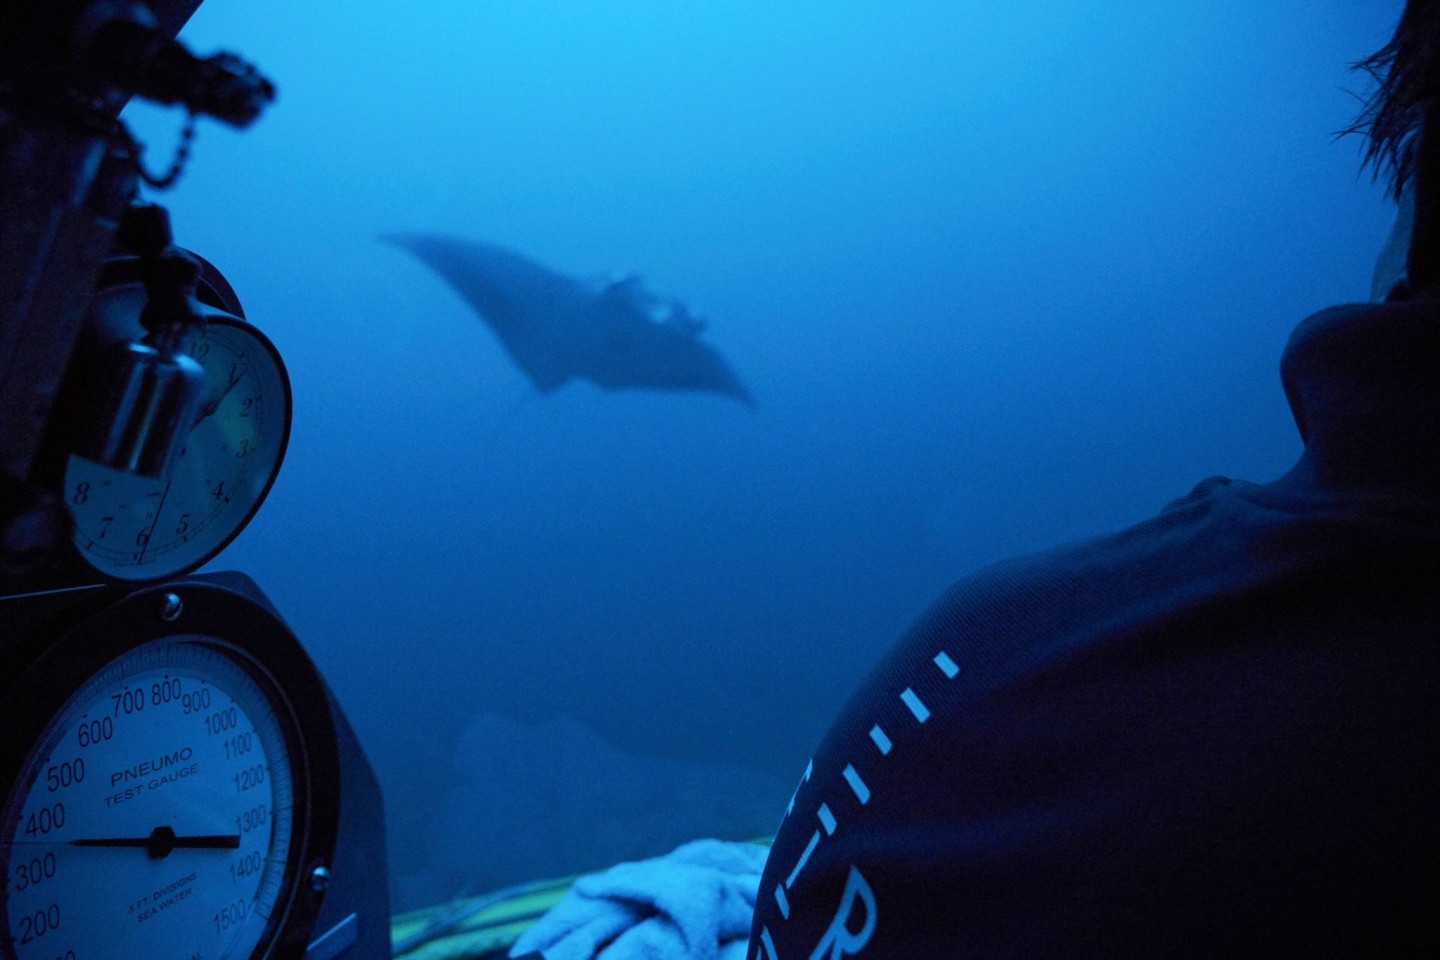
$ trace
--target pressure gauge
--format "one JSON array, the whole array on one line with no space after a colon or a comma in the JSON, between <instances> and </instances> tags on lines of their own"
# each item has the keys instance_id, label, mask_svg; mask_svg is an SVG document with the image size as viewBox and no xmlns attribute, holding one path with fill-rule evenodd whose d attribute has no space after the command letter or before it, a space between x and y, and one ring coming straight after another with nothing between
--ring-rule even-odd
<instances>
[{"instance_id":1,"label":"pressure gauge","mask_svg":"<svg viewBox=\"0 0 1440 960\"><path fill-rule=\"evenodd\" d=\"M158 579L193 570L220 552L250 520L271 488L287 447L291 417L291 395L287 372L274 346L261 332L240 317L228 285L207 263L200 290L231 310L209 309L204 326L193 329L179 348L201 364L205 375L200 409L183 429L178 453L168 476L148 477L73 454L66 461L63 479L65 500L71 512L73 546L89 566L113 578L130 581ZM121 259L108 266L97 294L88 331L91 343L99 346L144 335L138 319L147 297L130 260ZM86 389L87 365L81 362L74 391Z\"/></svg>"},{"instance_id":2,"label":"pressure gauge","mask_svg":"<svg viewBox=\"0 0 1440 960\"><path fill-rule=\"evenodd\" d=\"M171 958L178 960L251 960L297 955L293 945L306 943L323 888L308 882L333 856L338 785L335 735L322 683L287 629L267 611L235 593L192 581L138 592L81 624L37 658L9 688L18 722L0 744L0 853L5 882L0 909L0 959Z\"/></svg>"}]
</instances>

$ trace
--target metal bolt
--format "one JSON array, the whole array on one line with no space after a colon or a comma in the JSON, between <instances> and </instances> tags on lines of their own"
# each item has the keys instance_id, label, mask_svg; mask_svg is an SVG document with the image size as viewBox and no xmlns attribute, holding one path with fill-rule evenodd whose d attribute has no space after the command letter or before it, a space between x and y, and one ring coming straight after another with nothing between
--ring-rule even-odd
<instances>
[{"instance_id":1,"label":"metal bolt","mask_svg":"<svg viewBox=\"0 0 1440 960\"><path fill-rule=\"evenodd\" d=\"M183 602L177 594L167 593L163 598L160 616L163 621L172 622L178 619L183 611Z\"/></svg>"},{"instance_id":2,"label":"metal bolt","mask_svg":"<svg viewBox=\"0 0 1440 960\"><path fill-rule=\"evenodd\" d=\"M331 879L330 871L323 865L314 868L311 874L310 882L312 891L317 894L322 893L327 889Z\"/></svg>"}]
</instances>

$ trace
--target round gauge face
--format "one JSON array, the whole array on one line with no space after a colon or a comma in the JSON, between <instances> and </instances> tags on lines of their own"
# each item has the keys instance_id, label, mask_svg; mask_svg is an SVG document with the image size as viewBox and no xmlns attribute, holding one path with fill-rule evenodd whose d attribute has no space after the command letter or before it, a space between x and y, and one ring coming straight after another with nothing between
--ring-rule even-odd
<instances>
[{"instance_id":1,"label":"round gauge face","mask_svg":"<svg viewBox=\"0 0 1440 960\"><path fill-rule=\"evenodd\" d=\"M64 960L101 957L212 960L265 956L262 945L283 918L285 895L297 870L295 736L278 718L288 716L271 685L242 652L211 637L181 634L144 642L110 662L81 685L44 727L5 803L0 848L6 895L0 906L16 960Z\"/></svg>"},{"instance_id":2,"label":"round gauge face","mask_svg":"<svg viewBox=\"0 0 1440 960\"><path fill-rule=\"evenodd\" d=\"M204 367L204 398L168 478L145 478L77 456L70 456L65 473L65 497L73 519L73 544L92 567L110 576L133 581L166 577L195 569L222 550L253 516L272 485L287 446L291 414L291 393L285 369L273 345L259 331L237 318L220 315L186 337L181 349ZM132 285L113 294L118 301L138 296L143 305L143 289Z\"/></svg>"}]
</instances>

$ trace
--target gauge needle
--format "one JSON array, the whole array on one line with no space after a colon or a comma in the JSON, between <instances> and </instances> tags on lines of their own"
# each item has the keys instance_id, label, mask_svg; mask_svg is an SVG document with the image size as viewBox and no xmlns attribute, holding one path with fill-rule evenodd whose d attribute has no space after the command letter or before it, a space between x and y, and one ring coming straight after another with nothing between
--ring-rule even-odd
<instances>
[{"instance_id":1,"label":"gauge needle","mask_svg":"<svg viewBox=\"0 0 1440 960\"><path fill-rule=\"evenodd\" d=\"M240 835L212 835L178 836L169 826L159 826L148 837L132 838L114 838L78 839L69 841L69 845L89 847L137 847L147 849L151 859L162 859L178 848L202 849L239 849Z\"/></svg>"}]
</instances>

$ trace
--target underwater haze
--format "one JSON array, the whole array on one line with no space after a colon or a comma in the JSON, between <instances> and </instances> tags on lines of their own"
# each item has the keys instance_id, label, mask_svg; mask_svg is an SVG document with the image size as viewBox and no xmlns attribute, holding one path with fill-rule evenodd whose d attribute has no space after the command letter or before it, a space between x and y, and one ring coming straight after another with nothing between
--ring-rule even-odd
<instances>
[{"instance_id":1,"label":"underwater haze","mask_svg":"<svg viewBox=\"0 0 1440 960\"><path fill-rule=\"evenodd\" d=\"M248 132L202 123L184 179L167 194L178 241L216 263L288 362L296 406L288 459L264 508L212 568L244 570L261 584L319 663L367 748L385 790L396 908L661 852L693 836L744 838L772 831L813 744L866 669L945 586L983 563L1138 522L1212 473L1265 481L1288 469L1301 447L1278 382L1278 357L1291 328L1315 309L1368 297L1371 266L1390 220L1382 189L1358 174L1359 141L1333 135L1352 121L1368 82L1346 68L1387 40L1401 0L896 0L431 0L427 2L207 0L181 36L199 53L235 49L277 81L278 103ZM574 277L630 271L706 316L706 334L756 398L756 410L713 394L604 390L581 380L540 396L462 299L380 234L440 232L504 246ZM138 107L127 114L160 168L178 138L179 114Z\"/></svg>"}]
</instances>

